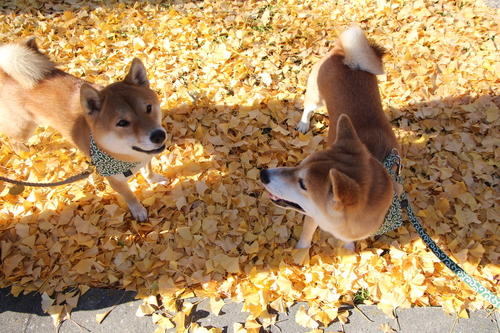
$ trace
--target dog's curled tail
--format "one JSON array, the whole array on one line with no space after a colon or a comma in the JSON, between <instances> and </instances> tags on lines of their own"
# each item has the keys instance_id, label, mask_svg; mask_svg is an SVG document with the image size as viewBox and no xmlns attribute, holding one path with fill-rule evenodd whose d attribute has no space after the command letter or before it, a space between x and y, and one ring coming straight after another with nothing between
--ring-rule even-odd
<instances>
[{"instance_id":1,"label":"dog's curled tail","mask_svg":"<svg viewBox=\"0 0 500 333\"><path fill-rule=\"evenodd\" d=\"M383 74L384 72L382 61L382 57L384 53L383 49L379 46L369 41L362 29L357 26L353 26L341 33L339 40L344 52L345 56L343 63L353 69L362 70L369 72L375 75Z\"/></svg>"},{"instance_id":2,"label":"dog's curled tail","mask_svg":"<svg viewBox=\"0 0 500 333\"><path fill-rule=\"evenodd\" d=\"M26 89L31 89L48 73L55 69L56 64L38 50L36 42L33 37L23 44L7 44L0 47L0 67L2 70L13 78Z\"/></svg>"}]
</instances>

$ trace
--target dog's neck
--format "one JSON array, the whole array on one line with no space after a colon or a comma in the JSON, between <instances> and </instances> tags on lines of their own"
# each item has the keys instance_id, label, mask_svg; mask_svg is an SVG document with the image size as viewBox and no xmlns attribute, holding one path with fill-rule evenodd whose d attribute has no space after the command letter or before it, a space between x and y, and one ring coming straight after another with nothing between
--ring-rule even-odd
<instances>
[{"instance_id":1,"label":"dog's neck","mask_svg":"<svg viewBox=\"0 0 500 333\"><path fill-rule=\"evenodd\" d=\"M91 132L90 135L90 156L92 164L96 167L97 171L104 177L117 175L122 173L126 178L133 175L132 169L141 163L139 162L128 162L119 160L111 156L107 153L101 150L97 145L93 137Z\"/></svg>"}]
</instances>

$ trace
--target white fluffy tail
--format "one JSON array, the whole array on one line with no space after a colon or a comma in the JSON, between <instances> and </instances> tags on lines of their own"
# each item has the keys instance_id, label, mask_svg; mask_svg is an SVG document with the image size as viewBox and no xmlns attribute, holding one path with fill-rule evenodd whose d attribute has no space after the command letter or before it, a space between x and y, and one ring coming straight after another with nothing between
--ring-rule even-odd
<instances>
[{"instance_id":1,"label":"white fluffy tail","mask_svg":"<svg viewBox=\"0 0 500 333\"><path fill-rule=\"evenodd\" d=\"M352 68L366 71L376 75L383 74L384 72L381 57L382 52L380 48L375 45L370 44L362 29L357 26L352 26L341 34L339 39L345 54L344 64Z\"/></svg>"},{"instance_id":2,"label":"white fluffy tail","mask_svg":"<svg viewBox=\"0 0 500 333\"><path fill-rule=\"evenodd\" d=\"M0 68L14 79L25 88L30 89L34 87L43 77L55 68L56 64L53 62L46 56L39 52L33 39L24 44L7 44L0 47Z\"/></svg>"}]
</instances>

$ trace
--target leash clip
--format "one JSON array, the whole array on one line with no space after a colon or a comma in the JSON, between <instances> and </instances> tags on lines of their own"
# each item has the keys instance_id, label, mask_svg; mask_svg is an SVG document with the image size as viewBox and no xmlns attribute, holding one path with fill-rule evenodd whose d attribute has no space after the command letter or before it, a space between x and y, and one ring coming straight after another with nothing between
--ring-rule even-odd
<instances>
[{"instance_id":1,"label":"leash clip","mask_svg":"<svg viewBox=\"0 0 500 333\"><path fill-rule=\"evenodd\" d=\"M400 176L403 165L401 161L401 156L400 158L399 151L395 148L393 148L391 152L395 157L396 158L394 162L395 165L397 165L397 169L395 170L395 174L398 178Z\"/></svg>"}]
</instances>

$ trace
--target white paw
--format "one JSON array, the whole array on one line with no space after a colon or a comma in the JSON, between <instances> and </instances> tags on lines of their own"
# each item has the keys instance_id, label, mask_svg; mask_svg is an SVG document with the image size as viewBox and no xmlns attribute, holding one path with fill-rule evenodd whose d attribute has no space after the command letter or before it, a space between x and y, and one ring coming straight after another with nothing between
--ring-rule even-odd
<instances>
[{"instance_id":1,"label":"white paw","mask_svg":"<svg viewBox=\"0 0 500 333\"><path fill-rule=\"evenodd\" d=\"M354 253L355 251L355 244L354 242L351 242L344 244L343 247L348 250Z\"/></svg>"},{"instance_id":2,"label":"white paw","mask_svg":"<svg viewBox=\"0 0 500 333\"><path fill-rule=\"evenodd\" d=\"M145 179L147 180L149 184L156 184L167 185L171 182L170 181L168 178L158 174L154 173L151 177Z\"/></svg>"},{"instance_id":3,"label":"white paw","mask_svg":"<svg viewBox=\"0 0 500 333\"><path fill-rule=\"evenodd\" d=\"M298 131L305 134L309 129L309 122L304 122L301 120L298 124L296 128Z\"/></svg>"},{"instance_id":4,"label":"white paw","mask_svg":"<svg viewBox=\"0 0 500 333\"><path fill-rule=\"evenodd\" d=\"M146 209L142 205L138 205L134 207L129 207L133 217L139 222L144 222L146 221L148 217L148 213Z\"/></svg>"},{"instance_id":5,"label":"white paw","mask_svg":"<svg viewBox=\"0 0 500 333\"><path fill-rule=\"evenodd\" d=\"M299 240L299 241L296 246L295 248L298 249L307 249L311 247L311 243L312 242L308 241Z\"/></svg>"}]
</instances>

